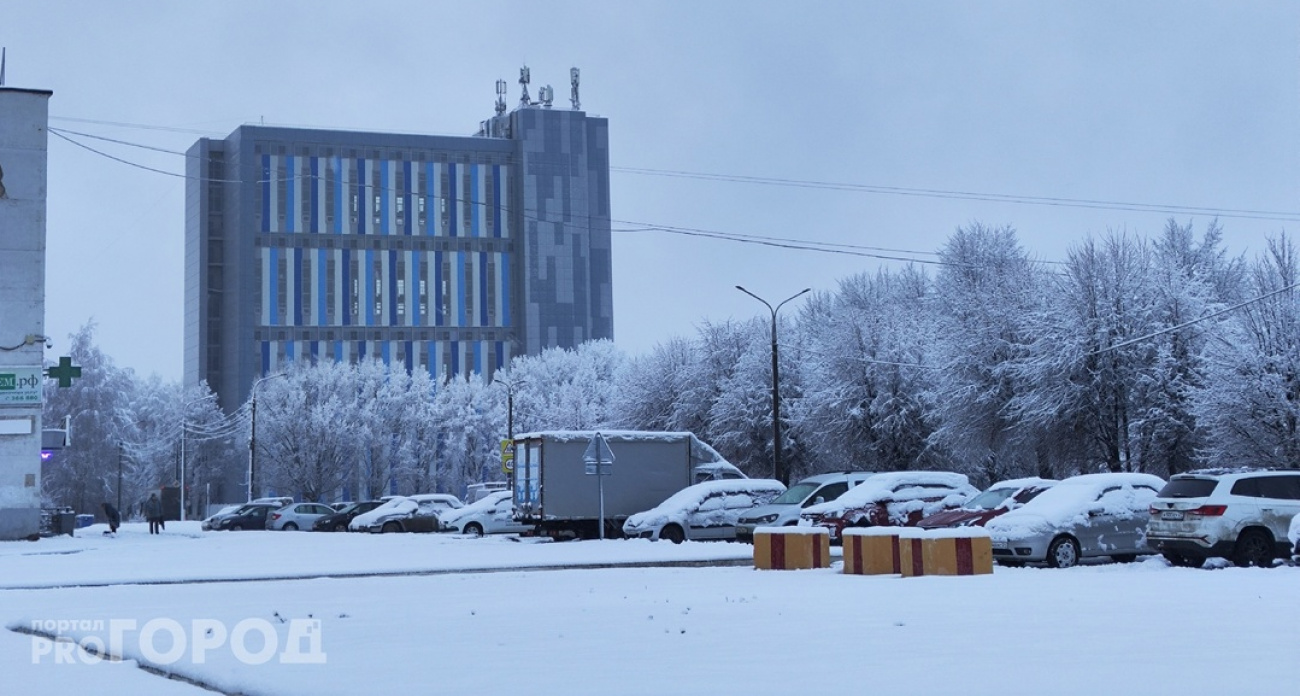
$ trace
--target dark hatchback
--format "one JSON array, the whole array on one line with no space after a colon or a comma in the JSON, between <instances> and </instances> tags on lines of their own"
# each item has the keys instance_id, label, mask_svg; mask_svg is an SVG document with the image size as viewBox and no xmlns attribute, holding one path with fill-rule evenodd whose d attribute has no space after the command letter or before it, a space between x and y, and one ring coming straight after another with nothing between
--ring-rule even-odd
<instances>
[{"instance_id":1,"label":"dark hatchback","mask_svg":"<svg viewBox=\"0 0 1300 696\"><path fill-rule=\"evenodd\" d=\"M1005 481L995 484L957 509L945 510L920 520L915 526L924 529L932 529L969 526L982 526L991 519L1023 505L1051 486L1055 485L1056 481L1038 478L1025 478Z\"/></svg>"},{"instance_id":2,"label":"dark hatchback","mask_svg":"<svg viewBox=\"0 0 1300 696\"><path fill-rule=\"evenodd\" d=\"M383 504L383 501L371 500L352 503L336 513L319 518L313 525L312 531L326 531L343 532L348 531L348 525L356 516L370 511Z\"/></svg>"},{"instance_id":3,"label":"dark hatchback","mask_svg":"<svg viewBox=\"0 0 1300 696\"><path fill-rule=\"evenodd\" d=\"M238 510L214 523L213 529L234 531L245 530L265 530L268 517L270 513L284 506L278 503L250 503L245 505Z\"/></svg>"}]
</instances>

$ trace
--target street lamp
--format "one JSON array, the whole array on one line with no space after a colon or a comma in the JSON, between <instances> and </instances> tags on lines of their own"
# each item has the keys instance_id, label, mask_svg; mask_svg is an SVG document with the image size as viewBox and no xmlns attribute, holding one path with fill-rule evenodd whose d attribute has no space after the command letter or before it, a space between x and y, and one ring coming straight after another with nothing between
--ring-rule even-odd
<instances>
[{"instance_id":1,"label":"street lamp","mask_svg":"<svg viewBox=\"0 0 1300 696\"><path fill-rule=\"evenodd\" d=\"M255 381L251 389L250 420L250 434L249 449L247 495L250 502L254 499L256 491L254 482L256 453L256 415L257 411L256 402L257 389L264 382L274 378L288 376L282 372L262 377Z\"/></svg>"},{"instance_id":2,"label":"street lamp","mask_svg":"<svg viewBox=\"0 0 1300 696\"><path fill-rule=\"evenodd\" d=\"M517 381L510 379L503 380L498 377L494 377L493 382L505 386L507 390L508 403L507 404L508 413L507 430L507 437L513 448L513 390L515 386L526 384L526 380L521 380ZM513 490L514 484L514 476L512 475L507 478L508 489ZM512 467L516 464L512 459Z\"/></svg>"},{"instance_id":3,"label":"street lamp","mask_svg":"<svg viewBox=\"0 0 1300 696\"><path fill-rule=\"evenodd\" d=\"M770 303L739 285L735 285L737 289L756 299L766 306L771 313L772 406L773 412L774 477L784 484L789 486L789 474L782 466L781 458L782 446L780 420L780 410L777 329L777 313L782 306L804 294L810 292L811 288L804 289L773 307Z\"/></svg>"}]
</instances>

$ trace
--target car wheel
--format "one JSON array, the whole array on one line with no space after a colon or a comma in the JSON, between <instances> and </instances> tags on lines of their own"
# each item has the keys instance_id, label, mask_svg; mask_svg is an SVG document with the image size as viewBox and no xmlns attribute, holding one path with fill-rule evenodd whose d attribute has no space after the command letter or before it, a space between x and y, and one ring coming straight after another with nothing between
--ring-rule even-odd
<instances>
[{"instance_id":1,"label":"car wheel","mask_svg":"<svg viewBox=\"0 0 1300 696\"><path fill-rule=\"evenodd\" d=\"M1239 536L1234 550L1233 561L1237 566L1242 567L1256 566L1261 567L1271 567L1274 559L1273 541L1268 535L1259 530L1248 530Z\"/></svg>"},{"instance_id":2,"label":"car wheel","mask_svg":"<svg viewBox=\"0 0 1300 696\"><path fill-rule=\"evenodd\" d=\"M1137 558L1137 554L1133 553L1126 554L1116 554L1111 556L1112 560L1119 563L1130 563L1135 562Z\"/></svg>"},{"instance_id":3,"label":"car wheel","mask_svg":"<svg viewBox=\"0 0 1300 696\"><path fill-rule=\"evenodd\" d=\"M1074 539L1067 536L1061 536L1053 540L1047 552L1047 563L1054 568L1069 568L1077 565L1080 555L1078 544Z\"/></svg>"},{"instance_id":4,"label":"car wheel","mask_svg":"<svg viewBox=\"0 0 1300 696\"><path fill-rule=\"evenodd\" d=\"M386 522L381 528L381 533L397 533L402 531L401 525L396 522Z\"/></svg>"},{"instance_id":5,"label":"car wheel","mask_svg":"<svg viewBox=\"0 0 1300 696\"><path fill-rule=\"evenodd\" d=\"M299 528L297 524L292 522L288 522L290 523L286 523L282 529L285 531L297 531Z\"/></svg>"},{"instance_id":6,"label":"car wheel","mask_svg":"<svg viewBox=\"0 0 1300 696\"><path fill-rule=\"evenodd\" d=\"M233 524L230 528L231 531L239 531L243 530L243 526L239 524Z\"/></svg>"},{"instance_id":7,"label":"car wheel","mask_svg":"<svg viewBox=\"0 0 1300 696\"><path fill-rule=\"evenodd\" d=\"M483 527L477 523L472 522L465 525L463 533L478 537L483 536L484 532Z\"/></svg>"},{"instance_id":8,"label":"car wheel","mask_svg":"<svg viewBox=\"0 0 1300 696\"><path fill-rule=\"evenodd\" d=\"M348 531L347 525L343 523L339 523L334 526L333 531L338 532L343 532Z\"/></svg>"},{"instance_id":9,"label":"car wheel","mask_svg":"<svg viewBox=\"0 0 1300 696\"><path fill-rule=\"evenodd\" d=\"M669 524L660 531L659 538L670 541L675 544L683 543L685 537L683 529L679 526L675 524Z\"/></svg>"}]
</instances>

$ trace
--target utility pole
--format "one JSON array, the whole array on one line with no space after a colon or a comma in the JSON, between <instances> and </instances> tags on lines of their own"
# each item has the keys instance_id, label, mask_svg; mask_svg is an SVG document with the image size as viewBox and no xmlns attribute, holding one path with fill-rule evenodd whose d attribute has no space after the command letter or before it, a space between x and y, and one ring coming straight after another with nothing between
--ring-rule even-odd
<instances>
[{"instance_id":1,"label":"utility pole","mask_svg":"<svg viewBox=\"0 0 1300 696\"><path fill-rule=\"evenodd\" d=\"M250 430L247 492L248 502L256 498L257 491L255 483L256 467L256 426L257 404L256 399L258 387L264 382L274 378L283 377L288 374L282 372L262 377L255 381L250 391Z\"/></svg>"}]
</instances>

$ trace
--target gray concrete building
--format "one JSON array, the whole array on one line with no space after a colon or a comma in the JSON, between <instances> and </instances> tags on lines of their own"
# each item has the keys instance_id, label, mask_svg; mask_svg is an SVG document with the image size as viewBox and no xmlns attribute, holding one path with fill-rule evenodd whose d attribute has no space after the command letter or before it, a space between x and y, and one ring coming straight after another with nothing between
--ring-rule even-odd
<instances>
[{"instance_id":1,"label":"gray concrete building","mask_svg":"<svg viewBox=\"0 0 1300 696\"><path fill-rule=\"evenodd\" d=\"M40 520L41 445L43 388L47 166L48 104L52 91L0 87L0 541L26 538L38 533Z\"/></svg>"}]
</instances>

